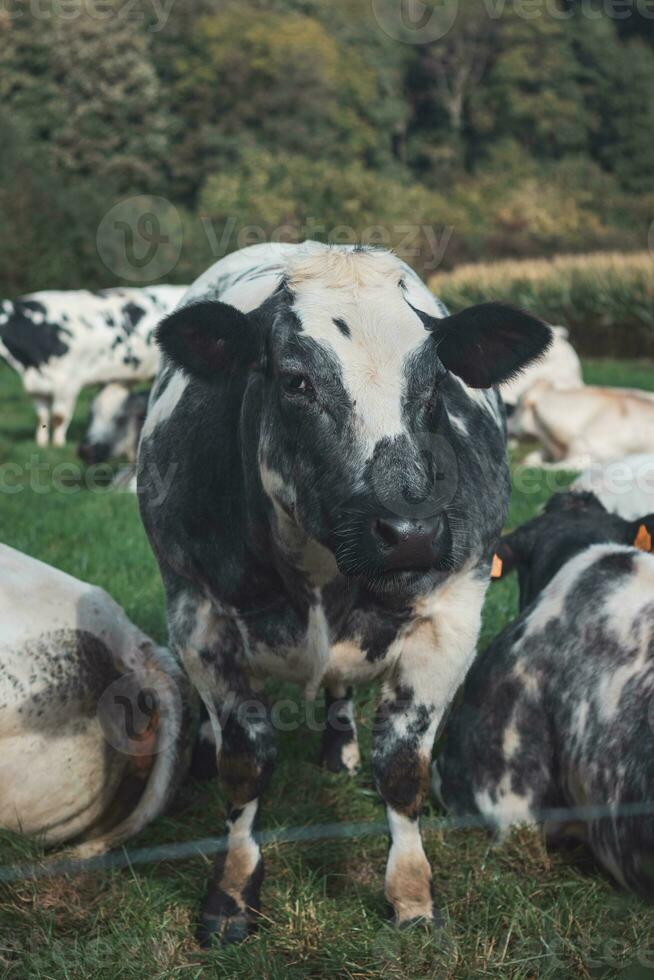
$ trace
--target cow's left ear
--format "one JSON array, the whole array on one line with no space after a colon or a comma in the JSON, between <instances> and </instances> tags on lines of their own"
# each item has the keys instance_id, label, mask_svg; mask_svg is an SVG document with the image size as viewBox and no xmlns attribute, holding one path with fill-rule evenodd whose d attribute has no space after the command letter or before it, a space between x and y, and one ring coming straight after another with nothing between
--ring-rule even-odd
<instances>
[{"instance_id":1,"label":"cow's left ear","mask_svg":"<svg viewBox=\"0 0 654 980\"><path fill-rule=\"evenodd\" d=\"M245 314L230 305L215 301L201 301L178 309L161 322L157 330L156 339L161 350L177 365L190 374L204 381L212 382L234 367L246 367L259 359L261 350L261 334L255 314Z\"/></svg>"},{"instance_id":2,"label":"cow's left ear","mask_svg":"<svg viewBox=\"0 0 654 980\"><path fill-rule=\"evenodd\" d=\"M544 322L529 314L503 303L485 303L433 322L433 336L438 345L438 355L444 366L472 388L487 388L504 383L515 376L530 363L544 354L552 342L552 331Z\"/></svg>"}]
</instances>

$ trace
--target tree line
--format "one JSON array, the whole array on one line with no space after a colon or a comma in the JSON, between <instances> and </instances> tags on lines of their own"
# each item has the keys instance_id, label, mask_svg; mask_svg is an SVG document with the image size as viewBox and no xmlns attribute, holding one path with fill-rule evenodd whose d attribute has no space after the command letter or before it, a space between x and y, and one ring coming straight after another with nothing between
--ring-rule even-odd
<instances>
[{"instance_id":1,"label":"tree line","mask_svg":"<svg viewBox=\"0 0 654 980\"><path fill-rule=\"evenodd\" d=\"M172 0L165 7L141 0L6 0L0 12L0 287L3 296L38 288L110 285L117 277L99 258L95 235L103 215L119 200L143 194L166 198L179 212L185 243L179 260L165 279L186 281L226 250L273 235L345 240L362 237L395 247L426 274L465 261L608 249L627 250L645 247L654 210L654 172L651 163L654 123L654 13L643 0L430 0L411 18L412 0Z\"/></svg>"}]
</instances>

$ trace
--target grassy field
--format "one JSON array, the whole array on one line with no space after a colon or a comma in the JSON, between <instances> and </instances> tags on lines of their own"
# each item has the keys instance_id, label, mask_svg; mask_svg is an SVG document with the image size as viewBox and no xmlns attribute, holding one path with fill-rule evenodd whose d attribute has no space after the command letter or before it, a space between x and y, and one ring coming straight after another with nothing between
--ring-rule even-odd
<instances>
[{"instance_id":1,"label":"grassy field","mask_svg":"<svg viewBox=\"0 0 654 980\"><path fill-rule=\"evenodd\" d=\"M389 927L382 889L387 840L381 833L358 839L266 846L267 877L263 892L264 914L259 932L241 947L202 952L193 941L193 925L208 873L208 860L200 858L0 886L0 977L74 980L218 976L222 978L443 978L637 978L654 976L654 923L649 909L617 891L588 862L582 852L546 853L536 833L522 829L498 847L481 831L437 830L425 834L437 896L446 918L445 932L437 936L420 929L398 932ZM87 487L87 478L74 470L74 441L81 434L87 398L79 405L68 448L38 452L32 441L34 418L13 374L0 365L0 540L104 587L121 603L135 622L159 640L164 640L163 601L157 571L140 525L134 496ZM270 829L336 822L383 821L383 811L373 789L367 760L375 690L364 688L357 694L364 765L356 779L325 774L317 766L319 735L313 730L280 736L280 760L262 811L262 828ZM226 803L217 785L188 781L171 811L130 846L189 841L222 834ZM654 366L592 361L586 365L587 381L638 385L654 390ZM513 500L510 524L526 520L549 495L551 484L543 473L523 472ZM515 613L515 584L494 585L486 606L483 643ZM41 856L39 843L0 834L0 866Z\"/></svg>"}]
</instances>

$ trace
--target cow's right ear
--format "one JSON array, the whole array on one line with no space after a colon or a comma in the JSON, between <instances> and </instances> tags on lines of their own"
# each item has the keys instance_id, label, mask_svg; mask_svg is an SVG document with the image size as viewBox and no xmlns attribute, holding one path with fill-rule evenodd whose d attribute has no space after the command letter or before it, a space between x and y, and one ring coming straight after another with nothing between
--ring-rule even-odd
<instances>
[{"instance_id":1,"label":"cow's right ear","mask_svg":"<svg viewBox=\"0 0 654 980\"><path fill-rule=\"evenodd\" d=\"M191 375L209 383L235 367L247 367L259 360L261 349L261 336L256 317L251 314L247 315L230 305L215 301L202 301L179 308L161 322L157 330L156 339L161 350L178 366Z\"/></svg>"}]
</instances>

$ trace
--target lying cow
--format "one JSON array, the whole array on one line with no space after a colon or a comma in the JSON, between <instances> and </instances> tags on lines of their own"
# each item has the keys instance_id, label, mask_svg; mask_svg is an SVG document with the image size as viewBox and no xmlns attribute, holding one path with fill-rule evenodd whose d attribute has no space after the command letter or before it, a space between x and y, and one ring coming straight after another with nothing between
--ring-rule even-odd
<instances>
[{"instance_id":1,"label":"lying cow","mask_svg":"<svg viewBox=\"0 0 654 980\"><path fill-rule=\"evenodd\" d=\"M33 400L38 418L36 440L39 447L48 445L51 427L54 446L63 446L79 393L85 386L113 381L134 381L151 379L157 373L158 351L153 341L155 328L161 319L175 308L187 288L179 286L157 286L144 289L118 288L92 292L86 290L39 292L0 304L0 355L20 374L25 391Z\"/></svg>"},{"instance_id":2,"label":"lying cow","mask_svg":"<svg viewBox=\"0 0 654 980\"><path fill-rule=\"evenodd\" d=\"M579 476L570 489L581 492L585 491L594 493L609 512L616 513L628 520L634 520L639 514L654 513L654 453L644 453L613 460L607 463L595 465Z\"/></svg>"},{"instance_id":3,"label":"lying cow","mask_svg":"<svg viewBox=\"0 0 654 980\"><path fill-rule=\"evenodd\" d=\"M105 592L1 544L0 547L0 828L41 835L49 846L82 837L89 841L76 851L77 857L98 854L133 837L163 810L184 770L187 708L186 681L172 656L139 631Z\"/></svg>"},{"instance_id":4,"label":"lying cow","mask_svg":"<svg viewBox=\"0 0 654 980\"><path fill-rule=\"evenodd\" d=\"M553 333L553 342L545 356L532 364L522 373L501 386L500 391L509 415L513 412L521 397L537 383L544 381L556 388L576 388L584 385L581 362L569 339L567 328L556 326L551 329Z\"/></svg>"},{"instance_id":5,"label":"lying cow","mask_svg":"<svg viewBox=\"0 0 654 980\"><path fill-rule=\"evenodd\" d=\"M642 390L592 386L562 390L553 387L546 382L538 382L522 396L509 422L509 434L518 438L537 438L543 449L530 454L524 461L526 465L575 470L583 470L597 462L604 462L627 455L650 451L654 426L654 394Z\"/></svg>"},{"instance_id":6,"label":"lying cow","mask_svg":"<svg viewBox=\"0 0 654 980\"><path fill-rule=\"evenodd\" d=\"M242 939L254 923L263 871L260 850L252 832L260 798L269 779L276 752L273 727L260 691L269 675L298 683L310 699L324 686L330 715L321 753L330 768L353 769L358 759L350 685L376 678L384 680L373 751L375 782L386 805L392 841L386 875L386 893L399 924L432 915L431 874L421 841L418 819L427 786L431 748L438 726L474 655L493 549L506 514L509 496L505 425L500 398L493 388L547 349L551 331L533 317L500 304L486 304L450 317L412 270L386 251L308 244L253 246L215 264L191 289L182 306L157 331L165 358L153 391L139 451L139 494L142 516L165 583L170 637L206 706L220 751L217 765L231 804L228 851L217 862L204 906L199 938L206 943L216 932L230 942ZM157 505L154 474L176 468L170 491Z\"/></svg>"},{"instance_id":7,"label":"lying cow","mask_svg":"<svg viewBox=\"0 0 654 980\"><path fill-rule=\"evenodd\" d=\"M434 787L447 809L456 814L481 814L490 825L502 831L515 822L543 823L547 838L581 834L602 866L621 884L644 896L654 897L654 734L652 730L652 692L654 688L654 556L637 549L652 549L654 514L631 523L607 513L595 498L566 494L556 499L548 511L503 540L498 553L505 573L519 569L522 614L500 634L470 670L461 699L448 725L444 748L434 768ZM581 812L554 813L580 807Z\"/></svg>"}]
</instances>

